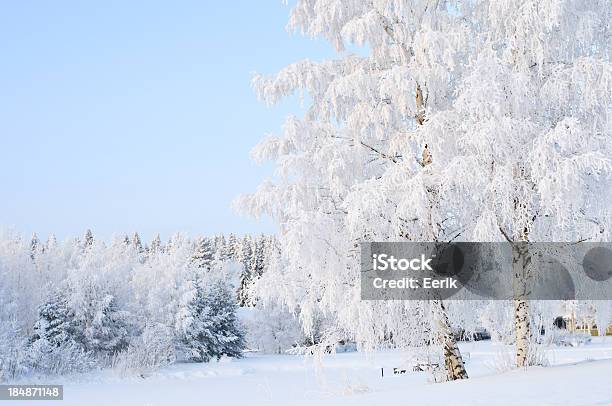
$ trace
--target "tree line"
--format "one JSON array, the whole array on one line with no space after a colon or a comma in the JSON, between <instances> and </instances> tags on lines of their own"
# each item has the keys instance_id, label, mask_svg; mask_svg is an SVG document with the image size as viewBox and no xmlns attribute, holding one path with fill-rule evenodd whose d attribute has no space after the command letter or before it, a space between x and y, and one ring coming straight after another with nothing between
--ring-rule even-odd
<instances>
[{"instance_id":1,"label":"tree line","mask_svg":"<svg viewBox=\"0 0 612 406\"><path fill-rule=\"evenodd\" d=\"M164 243L159 236L144 244L138 234L114 237L110 243L95 238L89 229L83 237L59 242L52 234L44 243L35 234L30 240L7 230L0 237L0 380L30 373L55 374L82 371L96 367L115 366L121 369L151 369L181 358L197 362L204 362L224 356L240 357L246 346L246 329L237 314L239 306L252 307L257 302L250 292L253 281L261 276L271 255L278 248L274 238L266 235L237 237L233 234L191 239L178 233Z\"/></svg>"}]
</instances>

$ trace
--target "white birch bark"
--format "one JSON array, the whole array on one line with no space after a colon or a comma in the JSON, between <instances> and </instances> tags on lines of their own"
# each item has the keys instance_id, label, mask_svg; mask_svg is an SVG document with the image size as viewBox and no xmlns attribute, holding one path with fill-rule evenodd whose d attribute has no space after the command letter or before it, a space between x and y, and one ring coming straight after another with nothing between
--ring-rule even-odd
<instances>
[{"instance_id":1,"label":"white birch bark","mask_svg":"<svg viewBox=\"0 0 612 406\"><path fill-rule=\"evenodd\" d=\"M527 299L529 279L530 279L530 268L531 258L526 243L515 243L513 246L513 277L515 298L514 301L514 318L516 346L516 363L518 367L525 367L529 365L529 358L531 338L531 330L529 310L529 303Z\"/></svg>"}]
</instances>

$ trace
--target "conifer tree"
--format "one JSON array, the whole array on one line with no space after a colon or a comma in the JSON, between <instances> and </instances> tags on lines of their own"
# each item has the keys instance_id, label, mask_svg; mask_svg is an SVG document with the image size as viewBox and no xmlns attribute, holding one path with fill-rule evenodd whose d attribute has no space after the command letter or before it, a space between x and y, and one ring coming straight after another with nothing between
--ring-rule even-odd
<instances>
[{"instance_id":1,"label":"conifer tree","mask_svg":"<svg viewBox=\"0 0 612 406\"><path fill-rule=\"evenodd\" d=\"M132 238L131 243L134 248L136 251L136 252L140 254L140 253L144 252L141 240L138 233L136 232L135 232Z\"/></svg>"},{"instance_id":2,"label":"conifer tree","mask_svg":"<svg viewBox=\"0 0 612 406\"><path fill-rule=\"evenodd\" d=\"M59 347L65 344L81 340L76 324L73 310L69 306L66 298L61 292L54 292L49 299L38 308L38 319L34 327L34 333L31 339L32 344L43 339L51 347Z\"/></svg>"},{"instance_id":3,"label":"conifer tree","mask_svg":"<svg viewBox=\"0 0 612 406\"><path fill-rule=\"evenodd\" d=\"M59 292L55 292L49 299L38 308L38 319L34 326L34 333L31 338L26 356L28 368L50 374L59 374L69 372L77 372L89 369L93 364L90 354L82 347L82 333L79 329L75 319L74 313L70 307L65 296Z\"/></svg>"},{"instance_id":4,"label":"conifer tree","mask_svg":"<svg viewBox=\"0 0 612 406\"><path fill-rule=\"evenodd\" d=\"M228 238L225 250L225 256L228 260L237 261L238 259L239 250L239 246L237 238L235 234L231 233L230 234Z\"/></svg>"},{"instance_id":5,"label":"conifer tree","mask_svg":"<svg viewBox=\"0 0 612 406\"><path fill-rule=\"evenodd\" d=\"M227 243L224 235L220 233L220 235L215 236L215 248L214 246L215 252L215 260L221 262L226 261L227 259L227 251L226 247Z\"/></svg>"},{"instance_id":6,"label":"conifer tree","mask_svg":"<svg viewBox=\"0 0 612 406\"><path fill-rule=\"evenodd\" d=\"M86 233L84 237L84 246L87 250L87 248L92 246L94 241L94 238L91 229L87 229Z\"/></svg>"},{"instance_id":7,"label":"conifer tree","mask_svg":"<svg viewBox=\"0 0 612 406\"><path fill-rule=\"evenodd\" d=\"M34 260L36 255L42 247L41 248L40 242L36 233L33 233L30 245L30 256L32 260Z\"/></svg>"},{"instance_id":8,"label":"conifer tree","mask_svg":"<svg viewBox=\"0 0 612 406\"><path fill-rule=\"evenodd\" d=\"M206 237L200 237L196 242L195 252L192 259L192 263L196 268L210 270L214 259L214 253L212 244L210 239Z\"/></svg>"},{"instance_id":9,"label":"conifer tree","mask_svg":"<svg viewBox=\"0 0 612 406\"><path fill-rule=\"evenodd\" d=\"M161 239L159 234L158 233L152 241L150 247L150 252L153 253L157 253L163 250Z\"/></svg>"},{"instance_id":10,"label":"conifer tree","mask_svg":"<svg viewBox=\"0 0 612 406\"><path fill-rule=\"evenodd\" d=\"M223 356L240 357L245 346L244 333L236 318L236 306L234 298L229 289L220 281L216 282L209 288L205 287L201 278L197 276L192 281L193 290L190 298L179 314L177 326L179 331L181 344L189 359L196 362L207 362L214 358L219 359Z\"/></svg>"},{"instance_id":11,"label":"conifer tree","mask_svg":"<svg viewBox=\"0 0 612 406\"><path fill-rule=\"evenodd\" d=\"M264 267L266 251L266 238L262 233L257 239L253 241L253 251L252 258L250 266L251 270L251 278L256 278L262 275L264 271Z\"/></svg>"},{"instance_id":12,"label":"conifer tree","mask_svg":"<svg viewBox=\"0 0 612 406\"><path fill-rule=\"evenodd\" d=\"M97 353L115 354L128 346L129 326L128 313L119 309L116 300L113 295L107 294L98 301L95 312L91 320L89 320L85 329L87 348Z\"/></svg>"},{"instance_id":13,"label":"conifer tree","mask_svg":"<svg viewBox=\"0 0 612 406\"><path fill-rule=\"evenodd\" d=\"M56 247L58 243L55 234L51 234L48 238L45 245L45 250L47 251L51 250Z\"/></svg>"},{"instance_id":14,"label":"conifer tree","mask_svg":"<svg viewBox=\"0 0 612 406\"><path fill-rule=\"evenodd\" d=\"M247 234L238 242L237 257L237 261L243 264L246 269L250 268L253 252L253 240L251 235Z\"/></svg>"},{"instance_id":15,"label":"conifer tree","mask_svg":"<svg viewBox=\"0 0 612 406\"><path fill-rule=\"evenodd\" d=\"M93 283L84 276L85 280L76 285L71 301L75 311L75 326L82 334L81 343L86 350L98 355L112 355L127 347L130 327L130 316L128 312L120 309L114 295L106 292L104 288Z\"/></svg>"},{"instance_id":16,"label":"conifer tree","mask_svg":"<svg viewBox=\"0 0 612 406\"><path fill-rule=\"evenodd\" d=\"M255 239L245 237L243 241L243 250L244 255L243 260L243 271L240 276L240 284L238 294L238 302L240 306L253 306L255 303L255 298L251 297L251 294L249 293L250 287L254 280L258 278L263 274L265 261L265 253L266 240L264 235L262 235ZM245 246L250 247L247 249L244 248Z\"/></svg>"},{"instance_id":17,"label":"conifer tree","mask_svg":"<svg viewBox=\"0 0 612 406\"><path fill-rule=\"evenodd\" d=\"M241 307L249 305L248 291L248 287L252 278L252 266L254 250L254 242L250 235L246 234L242 239L240 245L240 254L238 260L242 265L242 270L239 277L239 285L237 294L238 302Z\"/></svg>"},{"instance_id":18,"label":"conifer tree","mask_svg":"<svg viewBox=\"0 0 612 406\"><path fill-rule=\"evenodd\" d=\"M224 281L220 280L213 283L208 295L208 301L213 317L213 325L219 345L214 355L219 359L221 355L238 358L242 357L242 352L245 348L245 333L242 326L239 321L236 314L237 307L234 296L232 292Z\"/></svg>"}]
</instances>

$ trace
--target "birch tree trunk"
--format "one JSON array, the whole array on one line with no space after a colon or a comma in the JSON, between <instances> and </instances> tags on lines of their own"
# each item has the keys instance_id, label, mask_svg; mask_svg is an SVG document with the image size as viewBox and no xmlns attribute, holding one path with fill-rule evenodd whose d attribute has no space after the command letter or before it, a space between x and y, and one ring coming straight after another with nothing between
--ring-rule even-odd
<instances>
[{"instance_id":1,"label":"birch tree trunk","mask_svg":"<svg viewBox=\"0 0 612 406\"><path fill-rule=\"evenodd\" d=\"M448 381L463 379L468 379L468 375L463 361L461 353L454 335L451 328L442 300L435 300L431 302L434 307L434 314L437 331L438 339L442 346L447 379Z\"/></svg>"},{"instance_id":2,"label":"birch tree trunk","mask_svg":"<svg viewBox=\"0 0 612 406\"><path fill-rule=\"evenodd\" d=\"M531 331L529 311L529 303L527 299L530 274L531 257L529 253L527 243L513 243L513 284L515 297L514 300L514 317L516 348L516 362L518 367L524 367L529 365L528 357L530 352L531 335Z\"/></svg>"},{"instance_id":3,"label":"birch tree trunk","mask_svg":"<svg viewBox=\"0 0 612 406\"><path fill-rule=\"evenodd\" d=\"M517 198L514 203L515 211L515 227L519 231L517 236L519 241L513 242L508 239L512 246L514 305L514 315L516 358L517 367L521 368L529 365L530 347L532 339L528 298L532 274L532 258L529 249L529 231L531 227L529 212L529 205L524 201ZM517 174L520 179L525 179L525 175L523 170L517 168Z\"/></svg>"},{"instance_id":4,"label":"birch tree trunk","mask_svg":"<svg viewBox=\"0 0 612 406\"><path fill-rule=\"evenodd\" d=\"M448 380L467 379L468 375L465 369L464 363L443 304L441 300L434 300L432 303L434 309L432 313L437 330L438 340L442 344ZM426 102L420 85L417 81L415 96L416 111L415 120L418 126L424 125L426 116ZM413 54L411 49L409 49L395 38L391 24L384 18L382 13L378 13L381 18L385 32L399 47L403 58L403 62L407 64L410 60ZM432 156L427 144L423 146L422 157L420 163L423 168L432 163ZM434 237L432 241L436 240L437 236L434 230L434 224L430 217L430 229Z\"/></svg>"},{"instance_id":5,"label":"birch tree trunk","mask_svg":"<svg viewBox=\"0 0 612 406\"><path fill-rule=\"evenodd\" d=\"M437 339L442 346L447 380L467 379L468 375L463 361L461 353L454 335L442 300L432 300L432 314L436 328ZM416 115L415 119L418 125L423 125L425 121L425 106L423 94L421 86L417 83L416 88ZM436 224L431 215L433 211L433 207L437 202L437 194L435 188L428 189L428 193L430 201L430 215L428 219L431 236L431 241L436 241L437 237ZM425 145L422 154L421 166L425 167L432 163L432 157L427 145Z\"/></svg>"},{"instance_id":6,"label":"birch tree trunk","mask_svg":"<svg viewBox=\"0 0 612 406\"><path fill-rule=\"evenodd\" d=\"M514 306L516 346L516 362L518 367L525 367L529 365L528 359L530 340L531 342L531 330L529 318L529 303L527 300L519 299L514 299Z\"/></svg>"}]
</instances>

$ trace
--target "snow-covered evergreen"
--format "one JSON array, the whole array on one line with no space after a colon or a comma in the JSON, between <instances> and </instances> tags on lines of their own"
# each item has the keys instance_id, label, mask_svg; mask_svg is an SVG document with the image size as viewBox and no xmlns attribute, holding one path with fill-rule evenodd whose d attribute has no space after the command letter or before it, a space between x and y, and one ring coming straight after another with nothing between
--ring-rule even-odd
<instances>
[{"instance_id":1,"label":"snow-covered evergreen","mask_svg":"<svg viewBox=\"0 0 612 406\"><path fill-rule=\"evenodd\" d=\"M230 289L221 281L212 282L211 286L206 287L202 276L196 274L191 282L193 287L187 294L187 300L179 313L177 324L181 344L189 359L198 362L207 362L214 358L219 359L223 356L240 357L245 347L244 332L237 319L236 312L237 304Z\"/></svg>"},{"instance_id":2,"label":"snow-covered evergreen","mask_svg":"<svg viewBox=\"0 0 612 406\"><path fill-rule=\"evenodd\" d=\"M57 291L38 307L38 319L33 328L32 344L42 341L47 342L50 347L59 347L67 343L83 341L82 333L79 329L76 322L74 312L69 305L66 297L61 291Z\"/></svg>"},{"instance_id":3,"label":"snow-covered evergreen","mask_svg":"<svg viewBox=\"0 0 612 406\"><path fill-rule=\"evenodd\" d=\"M229 260L236 261L240 261L240 246L238 242L238 239L234 233L230 233L227 239L225 246L225 251L224 256Z\"/></svg>"},{"instance_id":4,"label":"snow-covered evergreen","mask_svg":"<svg viewBox=\"0 0 612 406\"><path fill-rule=\"evenodd\" d=\"M152 241L150 247L150 252L155 253L159 252L159 251L163 250L161 239L159 234L158 233Z\"/></svg>"},{"instance_id":5,"label":"snow-covered evergreen","mask_svg":"<svg viewBox=\"0 0 612 406\"><path fill-rule=\"evenodd\" d=\"M55 291L38 309L38 319L33 328L33 334L27 349L27 356L28 366L39 372L50 373L63 373L85 371L93 366L93 360L84 345L85 339L83 330L79 325L65 295L59 291Z\"/></svg>"},{"instance_id":6,"label":"snow-covered evergreen","mask_svg":"<svg viewBox=\"0 0 612 406\"><path fill-rule=\"evenodd\" d=\"M210 239L206 237L199 237L195 242L195 252L192 259L194 267L207 270L211 269L213 262L215 258L215 253L213 245Z\"/></svg>"}]
</instances>

